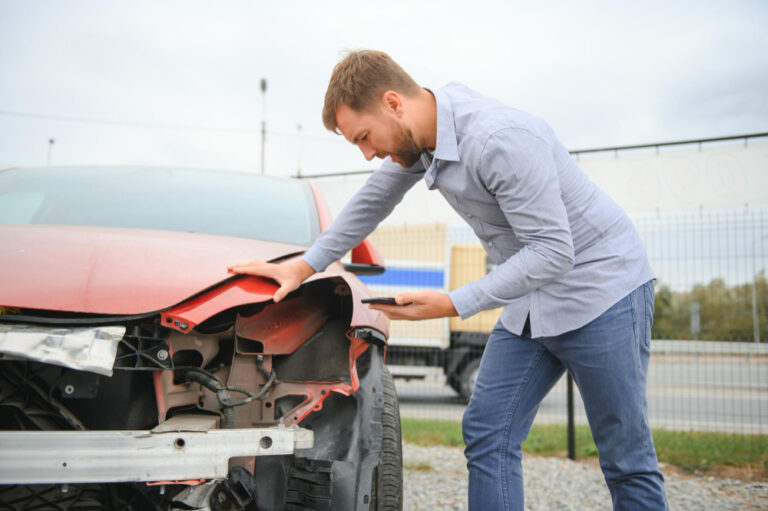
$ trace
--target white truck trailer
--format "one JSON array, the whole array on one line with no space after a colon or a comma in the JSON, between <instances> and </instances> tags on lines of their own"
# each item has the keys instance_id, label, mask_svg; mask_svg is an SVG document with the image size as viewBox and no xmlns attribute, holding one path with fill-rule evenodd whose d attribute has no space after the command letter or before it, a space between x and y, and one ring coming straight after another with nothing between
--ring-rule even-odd
<instances>
[{"instance_id":1,"label":"white truck trailer","mask_svg":"<svg viewBox=\"0 0 768 511\"><path fill-rule=\"evenodd\" d=\"M468 227L460 225L431 224L426 225L394 227L388 226L379 228L369 237L383 257L387 270L381 275L360 277L378 295L394 296L401 292L431 289L446 292L485 275L491 266L484 250L474 234ZM472 392L481 356L489 334L500 314L500 308L482 312L466 320L458 318L445 318L420 321L391 321L386 361L394 377L409 378L420 378L439 371L445 375L446 382L467 401Z\"/></svg>"}]
</instances>

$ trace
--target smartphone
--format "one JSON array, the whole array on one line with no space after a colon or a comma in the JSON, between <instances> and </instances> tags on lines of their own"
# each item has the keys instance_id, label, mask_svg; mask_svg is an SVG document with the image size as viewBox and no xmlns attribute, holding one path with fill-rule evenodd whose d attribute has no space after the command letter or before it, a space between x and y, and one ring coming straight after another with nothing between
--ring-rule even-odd
<instances>
[{"instance_id":1,"label":"smartphone","mask_svg":"<svg viewBox=\"0 0 768 511\"><path fill-rule=\"evenodd\" d=\"M361 299L361 302L367 304L371 303L376 304L397 305L394 297L371 297L369 298L365 298Z\"/></svg>"}]
</instances>

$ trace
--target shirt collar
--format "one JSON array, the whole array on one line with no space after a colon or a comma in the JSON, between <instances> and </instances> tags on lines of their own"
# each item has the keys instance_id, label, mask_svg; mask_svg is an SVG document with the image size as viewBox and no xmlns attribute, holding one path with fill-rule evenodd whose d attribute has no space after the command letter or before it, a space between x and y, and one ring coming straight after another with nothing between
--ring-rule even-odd
<instances>
[{"instance_id":1,"label":"shirt collar","mask_svg":"<svg viewBox=\"0 0 768 511\"><path fill-rule=\"evenodd\" d=\"M437 160L455 161L459 161L458 147L455 129L453 107L451 103L450 98L441 88L432 94L435 96L437 112L437 126L436 143L434 155L434 159L426 170L424 178L429 189L434 189L437 169Z\"/></svg>"},{"instance_id":2,"label":"shirt collar","mask_svg":"<svg viewBox=\"0 0 768 511\"><path fill-rule=\"evenodd\" d=\"M457 140L455 128L453 106L449 97L443 89L439 89L434 93L437 107L437 129L435 153L434 155L436 159L451 161L459 161L459 157Z\"/></svg>"}]
</instances>

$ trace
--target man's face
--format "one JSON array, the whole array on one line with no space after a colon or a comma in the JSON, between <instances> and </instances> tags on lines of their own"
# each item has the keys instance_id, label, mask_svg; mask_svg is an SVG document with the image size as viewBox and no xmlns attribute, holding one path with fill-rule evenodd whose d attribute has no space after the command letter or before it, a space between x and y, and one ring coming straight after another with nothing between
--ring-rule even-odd
<instances>
[{"instance_id":1,"label":"man's face","mask_svg":"<svg viewBox=\"0 0 768 511\"><path fill-rule=\"evenodd\" d=\"M336 112L337 126L347 140L358 146L366 159L370 161L374 157L383 158L390 156L392 160L405 168L413 166L420 158L421 150L416 143L411 130L400 121L395 115L381 107L368 111L358 112L346 105L342 105Z\"/></svg>"}]
</instances>

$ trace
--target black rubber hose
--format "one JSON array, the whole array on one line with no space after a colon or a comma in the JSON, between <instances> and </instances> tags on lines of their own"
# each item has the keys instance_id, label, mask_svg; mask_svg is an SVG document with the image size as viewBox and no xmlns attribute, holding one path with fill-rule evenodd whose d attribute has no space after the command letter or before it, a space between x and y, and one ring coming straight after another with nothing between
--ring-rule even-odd
<instances>
[{"instance_id":1,"label":"black rubber hose","mask_svg":"<svg viewBox=\"0 0 768 511\"><path fill-rule=\"evenodd\" d=\"M216 394L218 400L222 406L223 417L222 420L222 429L232 429L234 426L234 410L232 404L231 396L220 380L214 376L202 370L194 368L190 368L183 372L183 378L188 381L193 381L207 388Z\"/></svg>"},{"instance_id":2,"label":"black rubber hose","mask_svg":"<svg viewBox=\"0 0 768 511\"><path fill-rule=\"evenodd\" d=\"M258 369L268 378L261 390L256 395L245 389L237 387L228 387L214 375L200 368L194 367L189 367L177 368L176 370L181 373L183 379L198 383L203 386L216 393L217 398L222 408L223 417L222 422L222 429L232 429L234 426L234 407L244 405L254 401L263 399L277 378L275 371L268 372L263 366L259 360L257 363ZM243 401L233 402L229 391L241 393L249 396Z\"/></svg>"},{"instance_id":3,"label":"black rubber hose","mask_svg":"<svg viewBox=\"0 0 768 511\"><path fill-rule=\"evenodd\" d=\"M277 378L276 372L272 371L264 385L258 393L254 394L248 390L237 387L230 386L226 389L230 391L242 393L248 396L245 400L237 402L231 403L232 407L244 405L256 400L260 400L264 398Z\"/></svg>"},{"instance_id":4,"label":"black rubber hose","mask_svg":"<svg viewBox=\"0 0 768 511\"><path fill-rule=\"evenodd\" d=\"M234 413L234 408L230 407L223 407L222 429L233 429L235 420Z\"/></svg>"}]
</instances>

